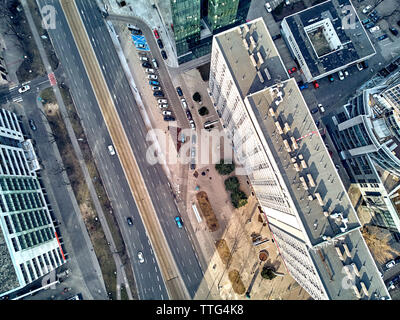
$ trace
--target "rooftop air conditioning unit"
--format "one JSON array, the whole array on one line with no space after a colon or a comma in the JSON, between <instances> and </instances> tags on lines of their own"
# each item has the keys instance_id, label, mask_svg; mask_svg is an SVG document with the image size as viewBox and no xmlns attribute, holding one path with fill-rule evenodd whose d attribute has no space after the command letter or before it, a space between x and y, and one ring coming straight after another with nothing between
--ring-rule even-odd
<instances>
[{"instance_id":1,"label":"rooftop air conditioning unit","mask_svg":"<svg viewBox=\"0 0 400 320\"><path fill-rule=\"evenodd\" d=\"M249 50L249 48L246 38L243 38L243 43L246 49Z\"/></svg>"},{"instance_id":2,"label":"rooftop air conditioning unit","mask_svg":"<svg viewBox=\"0 0 400 320\"><path fill-rule=\"evenodd\" d=\"M264 60L261 53L260 52L259 50L257 53L257 55L260 65L264 63Z\"/></svg>"},{"instance_id":3,"label":"rooftop air conditioning unit","mask_svg":"<svg viewBox=\"0 0 400 320\"><path fill-rule=\"evenodd\" d=\"M259 70L258 72L257 70L257 74L261 83L264 83L264 78Z\"/></svg>"},{"instance_id":4,"label":"rooftop air conditioning unit","mask_svg":"<svg viewBox=\"0 0 400 320\"><path fill-rule=\"evenodd\" d=\"M250 57L250 59L254 67L258 66L257 65L256 60L255 62L254 54L251 54Z\"/></svg>"}]
</instances>

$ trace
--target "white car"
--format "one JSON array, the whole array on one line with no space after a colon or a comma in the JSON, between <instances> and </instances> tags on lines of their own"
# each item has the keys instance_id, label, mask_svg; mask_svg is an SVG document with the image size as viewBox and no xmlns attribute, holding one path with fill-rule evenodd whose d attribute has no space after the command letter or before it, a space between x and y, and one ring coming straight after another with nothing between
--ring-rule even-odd
<instances>
[{"instance_id":1,"label":"white car","mask_svg":"<svg viewBox=\"0 0 400 320\"><path fill-rule=\"evenodd\" d=\"M138 253L138 258L140 263L144 263L145 260L144 259L143 254L140 250Z\"/></svg>"},{"instance_id":2,"label":"white car","mask_svg":"<svg viewBox=\"0 0 400 320\"><path fill-rule=\"evenodd\" d=\"M325 112L324 106L323 108L322 104L318 104L318 108L322 114L323 113Z\"/></svg>"},{"instance_id":3,"label":"white car","mask_svg":"<svg viewBox=\"0 0 400 320\"><path fill-rule=\"evenodd\" d=\"M154 73L155 71L155 70L151 68L147 68L145 69L147 73Z\"/></svg>"},{"instance_id":4,"label":"white car","mask_svg":"<svg viewBox=\"0 0 400 320\"><path fill-rule=\"evenodd\" d=\"M265 7L268 13L272 12L272 9L268 1L267 3L266 1L265 6Z\"/></svg>"},{"instance_id":5,"label":"white car","mask_svg":"<svg viewBox=\"0 0 400 320\"><path fill-rule=\"evenodd\" d=\"M114 147L111 145L108 146L108 150L110 154L111 155L115 155L116 153Z\"/></svg>"},{"instance_id":6,"label":"white car","mask_svg":"<svg viewBox=\"0 0 400 320\"><path fill-rule=\"evenodd\" d=\"M166 108L168 108L168 104L159 104L159 108L161 109Z\"/></svg>"},{"instance_id":7,"label":"white car","mask_svg":"<svg viewBox=\"0 0 400 320\"><path fill-rule=\"evenodd\" d=\"M339 71L338 74L338 76L340 80L344 80L345 79L344 75L342 71Z\"/></svg>"},{"instance_id":8,"label":"white car","mask_svg":"<svg viewBox=\"0 0 400 320\"><path fill-rule=\"evenodd\" d=\"M344 74L346 78L347 77L349 76L349 72L346 70L344 70Z\"/></svg>"},{"instance_id":9,"label":"white car","mask_svg":"<svg viewBox=\"0 0 400 320\"><path fill-rule=\"evenodd\" d=\"M148 61L148 58L145 56L140 56L140 60L143 61Z\"/></svg>"},{"instance_id":10,"label":"white car","mask_svg":"<svg viewBox=\"0 0 400 320\"><path fill-rule=\"evenodd\" d=\"M380 30L380 27L378 26L376 26L371 28L368 30L372 33Z\"/></svg>"},{"instance_id":11,"label":"white car","mask_svg":"<svg viewBox=\"0 0 400 320\"><path fill-rule=\"evenodd\" d=\"M195 124L194 120L190 120L189 123L192 129L195 129Z\"/></svg>"},{"instance_id":12,"label":"white car","mask_svg":"<svg viewBox=\"0 0 400 320\"><path fill-rule=\"evenodd\" d=\"M373 6L369 5L365 7L362 11L365 15L367 13L373 8L371 7Z\"/></svg>"},{"instance_id":13,"label":"white car","mask_svg":"<svg viewBox=\"0 0 400 320\"><path fill-rule=\"evenodd\" d=\"M148 78L149 79L157 80L158 79L157 75L150 74L147 76Z\"/></svg>"},{"instance_id":14,"label":"white car","mask_svg":"<svg viewBox=\"0 0 400 320\"><path fill-rule=\"evenodd\" d=\"M29 85L25 85L20 88L18 90L19 93L23 93L29 90L30 88L30 86Z\"/></svg>"},{"instance_id":15,"label":"white car","mask_svg":"<svg viewBox=\"0 0 400 320\"><path fill-rule=\"evenodd\" d=\"M386 265L385 265L387 269L389 269L395 266L396 264L394 260L389 261Z\"/></svg>"},{"instance_id":16,"label":"white car","mask_svg":"<svg viewBox=\"0 0 400 320\"><path fill-rule=\"evenodd\" d=\"M162 115L172 115L172 112L168 110L164 110L163 112L162 110Z\"/></svg>"},{"instance_id":17,"label":"white car","mask_svg":"<svg viewBox=\"0 0 400 320\"><path fill-rule=\"evenodd\" d=\"M163 103L167 103L167 99L159 99L157 100L159 104Z\"/></svg>"},{"instance_id":18,"label":"white car","mask_svg":"<svg viewBox=\"0 0 400 320\"><path fill-rule=\"evenodd\" d=\"M156 60L156 58L155 60L153 57L152 62L155 68L158 68L158 64Z\"/></svg>"},{"instance_id":19,"label":"white car","mask_svg":"<svg viewBox=\"0 0 400 320\"><path fill-rule=\"evenodd\" d=\"M152 90L154 91L158 91L161 90L161 87L157 86L152 86Z\"/></svg>"},{"instance_id":20,"label":"white car","mask_svg":"<svg viewBox=\"0 0 400 320\"><path fill-rule=\"evenodd\" d=\"M356 65L358 70L361 71L363 70L363 67L361 63L357 63L357 65Z\"/></svg>"}]
</instances>

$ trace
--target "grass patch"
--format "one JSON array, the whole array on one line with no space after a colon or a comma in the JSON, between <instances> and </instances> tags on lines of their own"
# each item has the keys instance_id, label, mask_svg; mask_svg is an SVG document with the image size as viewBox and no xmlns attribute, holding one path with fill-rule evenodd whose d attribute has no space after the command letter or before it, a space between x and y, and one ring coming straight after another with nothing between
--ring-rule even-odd
<instances>
[{"instance_id":1,"label":"grass patch","mask_svg":"<svg viewBox=\"0 0 400 320\"><path fill-rule=\"evenodd\" d=\"M48 104L56 104L57 102L54 92L52 87L50 87L45 89L40 93L40 97L43 99L43 103Z\"/></svg>"},{"instance_id":2,"label":"grass patch","mask_svg":"<svg viewBox=\"0 0 400 320\"><path fill-rule=\"evenodd\" d=\"M63 120L57 106L52 104L46 103L44 107L49 123L62 158L64 167L59 171L66 171L79 206L92 243L101 268L107 292L111 293L111 297L116 297L116 266L102 228L100 222L96 219L97 215L92 202L88 188L86 184L77 158L74 151Z\"/></svg>"},{"instance_id":3,"label":"grass patch","mask_svg":"<svg viewBox=\"0 0 400 320\"><path fill-rule=\"evenodd\" d=\"M211 232L218 230L219 226L219 224L215 214L210 203L206 192L202 191L198 193L197 193L196 197L198 201L202 214L206 221L206 223L208 227Z\"/></svg>"},{"instance_id":4,"label":"grass patch","mask_svg":"<svg viewBox=\"0 0 400 320\"><path fill-rule=\"evenodd\" d=\"M227 266L229 262L231 255L230 249L229 248L225 240L223 239L219 239L221 240L216 241L215 245L217 249L219 255L221 259L225 266Z\"/></svg>"},{"instance_id":5,"label":"grass patch","mask_svg":"<svg viewBox=\"0 0 400 320\"><path fill-rule=\"evenodd\" d=\"M230 280L232 285L232 290L233 288L234 292L241 295L245 293L245 288L238 271L234 269L235 270L231 270L228 275L229 279Z\"/></svg>"}]
</instances>

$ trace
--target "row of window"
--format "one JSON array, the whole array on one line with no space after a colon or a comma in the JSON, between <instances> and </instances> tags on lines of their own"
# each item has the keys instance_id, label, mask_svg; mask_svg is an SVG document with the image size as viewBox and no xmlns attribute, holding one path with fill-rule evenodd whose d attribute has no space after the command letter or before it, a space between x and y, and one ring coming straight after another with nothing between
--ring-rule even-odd
<instances>
[{"instance_id":1,"label":"row of window","mask_svg":"<svg viewBox=\"0 0 400 320\"><path fill-rule=\"evenodd\" d=\"M51 240L55 238L54 230L50 227L46 227L41 229L27 233L22 234L18 236L17 235L18 241L17 241L15 237L11 239L13 240L12 241L15 252L22 250L28 249L38 245L42 244Z\"/></svg>"},{"instance_id":2,"label":"row of window","mask_svg":"<svg viewBox=\"0 0 400 320\"><path fill-rule=\"evenodd\" d=\"M12 212L15 211L30 210L38 208L41 208L45 206L45 204L41 197L39 192L29 192L25 193L16 193L4 194L3 196L7 205L8 210L4 210L6 209L3 202L0 196L0 206L4 213L6 211Z\"/></svg>"},{"instance_id":3,"label":"row of window","mask_svg":"<svg viewBox=\"0 0 400 320\"><path fill-rule=\"evenodd\" d=\"M37 180L33 178L7 177L0 177L0 185L3 191L10 191L31 190L35 190L39 189L39 185Z\"/></svg>"},{"instance_id":4,"label":"row of window","mask_svg":"<svg viewBox=\"0 0 400 320\"><path fill-rule=\"evenodd\" d=\"M42 209L43 210L38 210L27 212L23 212L4 216L5 221L8 229L9 234L11 234L25 231L51 224L51 222L46 211Z\"/></svg>"},{"instance_id":5,"label":"row of window","mask_svg":"<svg viewBox=\"0 0 400 320\"><path fill-rule=\"evenodd\" d=\"M24 160L24 155L22 150L19 150L8 148L1 146L0 149L0 168L2 174L13 175L17 174L20 175L29 175L29 169L26 165L26 163Z\"/></svg>"}]
</instances>

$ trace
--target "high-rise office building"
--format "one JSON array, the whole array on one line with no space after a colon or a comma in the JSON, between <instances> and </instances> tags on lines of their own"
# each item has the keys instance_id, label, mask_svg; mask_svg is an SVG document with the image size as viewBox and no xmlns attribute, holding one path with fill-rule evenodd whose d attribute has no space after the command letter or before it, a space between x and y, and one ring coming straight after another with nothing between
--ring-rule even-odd
<instances>
[{"instance_id":1,"label":"high-rise office building","mask_svg":"<svg viewBox=\"0 0 400 320\"><path fill-rule=\"evenodd\" d=\"M263 211L287 270L300 285L315 299L391 299L359 229L361 226L350 200L295 80L289 76L263 20L260 18L218 34L213 39L209 86L210 94L228 136L232 137L232 143L235 153L245 169L255 194Z\"/></svg>"},{"instance_id":2,"label":"high-rise office building","mask_svg":"<svg viewBox=\"0 0 400 320\"><path fill-rule=\"evenodd\" d=\"M64 263L65 259L40 185L35 172L40 168L31 141L25 140L16 115L9 111L0 108L0 296L4 295L19 289L43 276Z\"/></svg>"},{"instance_id":3,"label":"high-rise office building","mask_svg":"<svg viewBox=\"0 0 400 320\"><path fill-rule=\"evenodd\" d=\"M228 28L244 22L250 6L251 0L170 0L174 35L178 62L180 64L211 53L211 43L213 35Z\"/></svg>"}]
</instances>

